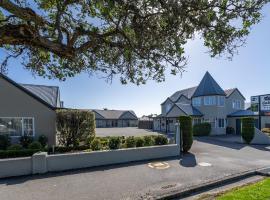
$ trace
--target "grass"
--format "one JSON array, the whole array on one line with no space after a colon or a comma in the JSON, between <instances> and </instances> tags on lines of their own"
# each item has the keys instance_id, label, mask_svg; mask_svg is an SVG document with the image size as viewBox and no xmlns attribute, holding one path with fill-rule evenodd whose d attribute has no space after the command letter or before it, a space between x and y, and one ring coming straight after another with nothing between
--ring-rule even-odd
<instances>
[{"instance_id":1,"label":"grass","mask_svg":"<svg viewBox=\"0 0 270 200\"><path fill-rule=\"evenodd\" d=\"M237 188L227 192L216 198L218 200L270 200L270 178L267 178L263 180L253 184L246 186Z\"/></svg>"}]
</instances>

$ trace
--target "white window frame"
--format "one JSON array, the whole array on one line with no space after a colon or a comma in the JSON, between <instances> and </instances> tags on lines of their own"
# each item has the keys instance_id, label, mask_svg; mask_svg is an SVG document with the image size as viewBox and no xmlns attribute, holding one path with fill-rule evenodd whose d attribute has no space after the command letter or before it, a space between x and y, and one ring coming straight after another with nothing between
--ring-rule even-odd
<instances>
[{"instance_id":1,"label":"white window frame","mask_svg":"<svg viewBox=\"0 0 270 200\"><path fill-rule=\"evenodd\" d=\"M21 125L22 127L21 132L21 136L11 136L9 137L16 138L24 136L24 119L32 119L33 123L33 135L30 137L35 137L35 118L33 117L0 117L0 118L7 119L21 119Z\"/></svg>"},{"instance_id":2,"label":"white window frame","mask_svg":"<svg viewBox=\"0 0 270 200\"><path fill-rule=\"evenodd\" d=\"M224 107L225 105L225 97L223 96L217 96L217 105L221 107ZM223 104L221 104L221 99L223 99Z\"/></svg>"},{"instance_id":3,"label":"white window frame","mask_svg":"<svg viewBox=\"0 0 270 200\"><path fill-rule=\"evenodd\" d=\"M209 106L216 105L216 96L204 96L204 105Z\"/></svg>"},{"instance_id":4,"label":"white window frame","mask_svg":"<svg viewBox=\"0 0 270 200\"><path fill-rule=\"evenodd\" d=\"M202 102L202 98L200 97L196 97L192 99L192 105L195 106L201 106Z\"/></svg>"},{"instance_id":5,"label":"white window frame","mask_svg":"<svg viewBox=\"0 0 270 200\"><path fill-rule=\"evenodd\" d=\"M242 107L241 102L240 100L233 100L232 104L232 108L235 109L241 109L241 105Z\"/></svg>"},{"instance_id":6,"label":"white window frame","mask_svg":"<svg viewBox=\"0 0 270 200\"><path fill-rule=\"evenodd\" d=\"M217 127L220 128L225 128L226 126L226 122L225 118L218 118L217 121ZM219 120L223 120L223 126L220 126L219 121ZM221 122L221 124L222 124L222 123Z\"/></svg>"}]
</instances>

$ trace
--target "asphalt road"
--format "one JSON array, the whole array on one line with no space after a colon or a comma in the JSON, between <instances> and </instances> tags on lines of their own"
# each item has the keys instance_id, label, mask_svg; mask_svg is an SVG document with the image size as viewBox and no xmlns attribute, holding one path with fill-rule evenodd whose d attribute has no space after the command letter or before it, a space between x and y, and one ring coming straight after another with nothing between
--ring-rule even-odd
<instances>
[{"instance_id":1,"label":"asphalt road","mask_svg":"<svg viewBox=\"0 0 270 200\"><path fill-rule=\"evenodd\" d=\"M27 200L31 199L36 200L94 200L111 199L115 200L124 199L151 199L151 196L157 193L165 192L173 188L177 188L181 189L193 185L215 180L225 176L238 173L252 169L270 166L270 147L262 146L248 146L234 143L217 141L212 138L201 138L194 142L191 153L184 155L182 159L175 158L168 160L164 160L171 166L166 169L153 169L147 166L148 162L135 163L127 165L118 165L107 167L98 168L38 176L34 176L6 179L0 180L0 200ZM201 165L209 164L212 166L201 166Z\"/></svg>"}]
</instances>

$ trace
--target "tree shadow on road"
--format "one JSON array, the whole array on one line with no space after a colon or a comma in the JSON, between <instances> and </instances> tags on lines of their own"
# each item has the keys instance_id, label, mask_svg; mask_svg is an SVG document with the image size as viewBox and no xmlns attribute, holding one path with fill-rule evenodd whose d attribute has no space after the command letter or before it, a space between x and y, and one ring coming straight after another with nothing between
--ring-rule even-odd
<instances>
[{"instance_id":1,"label":"tree shadow on road","mask_svg":"<svg viewBox=\"0 0 270 200\"><path fill-rule=\"evenodd\" d=\"M195 167L197 164L196 158L194 154L190 153L187 153L183 154L183 155L179 163L180 163L181 166L186 167Z\"/></svg>"}]
</instances>

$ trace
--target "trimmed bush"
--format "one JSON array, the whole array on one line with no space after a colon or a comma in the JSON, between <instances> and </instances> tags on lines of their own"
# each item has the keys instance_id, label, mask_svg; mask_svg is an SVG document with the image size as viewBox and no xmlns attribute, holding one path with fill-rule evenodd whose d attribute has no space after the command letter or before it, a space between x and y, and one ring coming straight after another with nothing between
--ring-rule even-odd
<instances>
[{"instance_id":1,"label":"trimmed bush","mask_svg":"<svg viewBox=\"0 0 270 200\"><path fill-rule=\"evenodd\" d=\"M110 137L109 140L109 144L108 142L109 149L113 149L111 150L115 149L119 149L121 145L121 138L119 137Z\"/></svg>"},{"instance_id":2,"label":"trimmed bush","mask_svg":"<svg viewBox=\"0 0 270 200\"><path fill-rule=\"evenodd\" d=\"M250 144L254 137L255 131L255 119L251 117L246 117L248 118L243 118L241 119L242 123L242 128L241 135L244 141L248 144Z\"/></svg>"},{"instance_id":3,"label":"trimmed bush","mask_svg":"<svg viewBox=\"0 0 270 200\"><path fill-rule=\"evenodd\" d=\"M181 116L179 117L180 125L180 130L182 134L182 148L184 153L188 152L190 149L193 143L193 139L192 122L192 118L189 116Z\"/></svg>"},{"instance_id":4,"label":"trimmed bush","mask_svg":"<svg viewBox=\"0 0 270 200\"><path fill-rule=\"evenodd\" d=\"M42 146L43 148L47 145L48 139L45 135L40 135L38 139L38 140Z\"/></svg>"},{"instance_id":5,"label":"trimmed bush","mask_svg":"<svg viewBox=\"0 0 270 200\"><path fill-rule=\"evenodd\" d=\"M42 149L42 146L40 142L36 141L32 142L31 144L29 144L28 148L31 149L40 149L38 150Z\"/></svg>"},{"instance_id":6,"label":"trimmed bush","mask_svg":"<svg viewBox=\"0 0 270 200\"><path fill-rule=\"evenodd\" d=\"M23 157L27 157L31 156L35 153L39 151L38 149L23 149L21 150L0 150L0 158L3 159L8 158Z\"/></svg>"},{"instance_id":7,"label":"trimmed bush","mask_svg":"<svg viewBox=\"0 0 270 200\"><path fill-rule=\"evenodd\" d=\"M0 150L6 150L7 148L10 144L10 137L7 135L0 135Z\"/></svg>"},{"instance_id":8,"label":"trimmed bush","mask_svg":"<svg viewBox=\"0 0 270 200\"><path fill-rule=\"evenodd\" d=\"M233 127L226 127L226 134L235 134L235 131Z\"/></svg>"},{"instance_id":9,"label":"trimmed bush","mask_svg":"<svg viewBox=\"0 0 270 200\"><path fill-rule=\"evenodd\" d=\"M66 146L66 147L73 146L77 146L82 142L85 144L89 144L95 136L95 116L93 112L87 110L67 109L56 110L57 116L57 138L60 144Z\"/></svg>"},{"instance_id":10,"label":"trimmed bush","mask_svg":"<svg viewBox=\"0 0 270 200\"><path fill-rule=\"evenodd\" d=\"M144 139L141 137L136 137L135 139L136 143L136 147L143 147L144 145Z\"/></svg>"},{"instance_id":11,"label":"trimmed bush","mask_svg":"<svg viewBox=\"0 0 270 200\"><path fill-rule=\"evenodd\" d=\"M70 146L71 147L59 146L54 147L54 152L57 153L65 153L75 151L83 151L89 149L89 145L81 145L83 146L78 146L74 147ZM47 149L48 153L52 153L53 152L53 148L51 147Z\"/></svg>"},{"instance_id":12,"label":"trimmed bush","mask_svg":"<svg viewBox=\"0 0 270 200\"><path fill-rule=\"evenodd\" d=\"M23 149L22 145L18 144L14 144L10 146L6 149L9 150L22 150Z\"/></svg>"},{"instance_id":13,"label":"trimmed bush","mask_svg":"<svg viewBox=\"0 0 270 200\"><path fill-rule=\"evenodd\" d=\"M144 136L144 146L153 146L154 144L154 140L152 136Z\"/></svg>"},{"instance_id":14,"label":"trimmed bush","mask_svg":"<svg viewBox=\"0 0 270 200\"><path fill-rule=\"evenodd\" d=\"M166 136L162 135L156 135L158 136L154 136L154 144L157 145L164 145L168 144L168 140Z\"/></svg>"},{"instance_id":15,"label":"trimmed bush","mask_svg":"<svg viewBox=\"0 0 270 200\"><path fill-rule=\"evenodd\" d=\"M101 150L102 149L102 145L99 139L95 138L91 143L90 146L91 150L96 151Z\"/></svg>"},{"instance_id":16,"label":"trimmed bush","mask_svg":"<svg viewBox=\"0 0 270 200\"><path fill-rule=\"evenodd\" d=\"M206 122L205 123L197 124L193 126L193 136L209 136L211 132L211 124Z\"/></svg>"},{"instance_id":17,"label":"trimmed bush","mask_svg":"<svg viewBox=\"0 0 270 200\"><path fill-rule=\"evenodd\" d=\"M24 147L22 148L27 148L33 141L33 137L31 136L25 136L27 135L23 136L20 138L20 144Z\"/></svg>"},{"instance_id":18,"label":"trimmed bush","mask_svg":"<svg viewBox=\"0 0 270 200\"><path fill-rule=\"evenodd\" d=\"M134 137L132 136L130 136L125 139L125 143L127 148L132 148L136 146L136 142Z\"/></svg>"}]
</instances>

